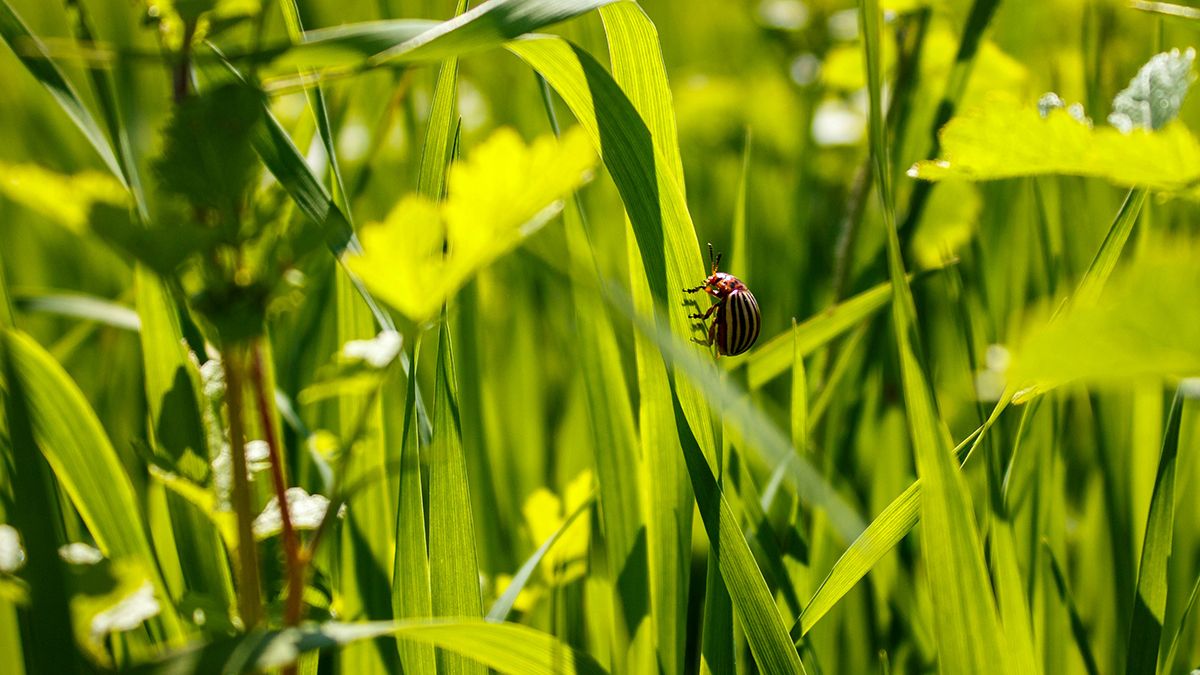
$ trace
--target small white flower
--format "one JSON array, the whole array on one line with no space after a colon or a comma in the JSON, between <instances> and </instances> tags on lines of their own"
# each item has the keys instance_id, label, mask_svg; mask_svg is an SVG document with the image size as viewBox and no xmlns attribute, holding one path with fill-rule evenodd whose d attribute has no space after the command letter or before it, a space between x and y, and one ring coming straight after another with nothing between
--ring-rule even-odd
<instances>
[{"instance_id":1,"label":"small white flower","mask_svg":"<svg viewBox=\"0 0 1200 675\"><path fill-rule=\"evenodd\" d=\"M301 487L291 487L285 492L289 513L293 527L298 530L314 530L320 525L329 506L329 499L319 494L310 494ZM277 499L273 497L254 520L253 529L255 536L260 539L272 536L280 532L282 528L282 516Z\"/></svg>"},{"instance_id":2,"label":"small white flower","mask_svg":"<svg viewBox=\"0 0 1200 675\"><path fill-rule=\"evenodd\" d=\"M244 445L248 469L251 473L270 469L270 448L268 443L263 440L251 440Z\"/></svg>"},{"instance_id":3,"label":"small white flower","mask_svg":"<svg viewBox=\"0 0 1200 675\"><path fill-rule=\"evenodd\" d=\"M110 633L127 631L138 627L146 620L155 616L162 610L154 594L154 589L150 581L145 581L139 589L110 608L95 615L91 623L90 631L93 639L98 640Z\"/></svg>"},{"instance_id":4,"label":"small white flower","mask_svg":"<svg viewBox=\"0 0 1200 675\"><path fill-rule=\"evenodd\" d=\"M60 547L58 550L59 556L66 562L76 565L96 565L104 559L103 554L96 548L83 542L75 542Z\"/></svg>"},{"instance_id":5,"label":"small white flower","mask_svg":"<svg viewBox=\"0 0 1200 675\"><path fill-rule=\"evenodd\" d=\"M393 331L383 331L374 338L367 340L355 340L347 342L342 349L342 355L349 359L356 359L364 361L371 366L378 369L386 367L396 356L400 351L402 340L400 333Z\"/></svg>"},{"instance_id":6,"label":"small white flower","mask_svg":"<svg viewBox=\"0 0 1200 675\"><path fill-rule=\"evenodd\" d=\"M9 573L16 573L24 564L26 559L24 550L21 546L20 536L17 530L8 524L0 524L0 572Z\"/></svg>"},{"instance_id":7,"label":"small white flower","mask_svg":"<svg viewBox=\"0 0 1200 675\"><path fill-rule=\"evenodd\" d=\"M223 366L222 362L216 358L212 358L200 365L199 371L202 379L204 395L211 400L215 400L223 396L226 387Z\"/></svg>"}]
</instances>

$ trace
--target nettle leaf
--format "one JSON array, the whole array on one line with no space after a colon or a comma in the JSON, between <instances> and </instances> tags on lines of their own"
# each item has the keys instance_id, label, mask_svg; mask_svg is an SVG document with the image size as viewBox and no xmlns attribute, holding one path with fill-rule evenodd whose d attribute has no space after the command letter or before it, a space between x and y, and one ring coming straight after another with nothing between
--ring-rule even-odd
<instances>
[{"instance_id":1,"label":"nettle leaf","mask_svg":"<svg viewBox=\"0 0 1200 675\"><path fill-rule=\"evenodd\" d=\"M1070 382L1114 383L1140 377L1191 376L1200 374L1200 314L1193 309L1200 292L1200 242L1175 241L1149 245L1138 261L1114 276L1095 300L1072 305L1051 320L1034 324L1016 349L1008 376L1012 386L1044 390Z\"/></svg>"},{"instance_id":2,"label":"nettle leaf","mask_svg":"<svg viewBox=\"0 0 1200 675\"><path fill-rule=\"evenodd\" d=\"M1170 123L1155 132L1137 128L1126 134L1114 128L1094 128L1076 119L1066 109L1043 107L1047 114L1043 117L1035 107L1008 101L995 101L989 106L968 111L952 120L941 131L942 159L920 161L907 172L909 176L933 181L956 178L978 181L1037 175L1063 174L1102 178L1122 186L1141 186L1157 191L1199 196L1196 185L1200 178L1200 143L1181 122Z\"/></svg>"},{"instance_id":3,"label":"nettle leaf","mask_svg":"<svg viewBox=\"0 0 1200 675\"><path fill-rule=\"evenodd\" d=\"M1195 50L1189 47L1184 53L1176 49L1156 55L1143 65L1127 87L1116 95L1113 101L1113 111L1108 118L1109 123L1125 133L1135 128L1158 130L1176 117L1191 83L1196 78L1191 69L1195 56Z\"/></svg>"},{"instance_id":4,"label":"nettle leaf","mask_svg":"<svg viewBox=\"0 0 1200 675\"><path fill-rule=\"evenodd\" d=\"M420 195L410 195L401 200L382 223L369 224L362 231L363 254L346 258L350 269L362 279L373 294L418 322L434 315L446 299L485 266L512 249L561 210L561 200L589 179L598 158L581 130L573 129L557 139L547 135L528 145L511 129L501 129L471 152L469 160L450 166L446 199L440 204Z\"/></svg>"},{"instance_id":5,"label":"nettle leaf","mask_svg":"<svg viewBox=\"0 0 1200 675\"><path fill-rule=\"evenodd\" d=\"M251 136L262 112L261 94L248 87L236 84L229 84L187 99L177 106L174 115L164 131L164 152L154 166L164 189L184 198L196 208L214 210L218 217L234 222L241 209L244 196L254 177L257 166Z\"/></svg>"}]
</instances>

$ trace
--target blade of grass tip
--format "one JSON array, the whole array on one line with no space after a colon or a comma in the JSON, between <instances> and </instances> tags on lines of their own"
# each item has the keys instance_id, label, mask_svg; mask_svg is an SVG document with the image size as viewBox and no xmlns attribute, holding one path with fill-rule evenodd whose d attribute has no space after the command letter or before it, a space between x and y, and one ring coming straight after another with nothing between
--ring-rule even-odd
<instances>
[{"instance_id":1,"label":"blade of grass tip","mask_svg":"<svg viewBox=\"0 0 1200 675\"><path fill-rule=\"evenodd\" d=\"M51 95L89 142L112 174L124 182L126 177L103 131L66 77L51 58L43 42L31 32L7 0L0 0L0 35L26 68Z\"/></svg>"},{"instance_id":2,"label":"blade of grass tip","mask_svg":"<svg viewBox=\"0 0 1200 675\"><path fill-rule=\"evenodd\" d=\"M578 517L587 511L595 503L596 495L592 494L563 520L562 524L555 530L521 566L501 595L494 601L485 618L492 622L502 622L507 620L518 597L545 556Z\"/></svg>"},{"instance_id":3,"label":"blade of grass tip","mask_svg":"<svg viewBox=\"0 0 1200 675\"><path fill-rule=\"evenodd\" d=\"M1100 675L1100 670L1089 644L1087 634L1087 628L1082 619L1068 585L1063 571L1054 552L1046 541L1043 541L1043 549L1047 557L1058 594L1068 613L1072 634L1088 675Z\"/></svg>"},{"instance_id":4,"label":"blade of grass tip","mask_svg":"<svg viewBox=\"0 0 1200 675\"><path fill-rule=\"evenodd\" d=\"M983 672L997 669L1008 671L1009 654L982 552L982 545L967 484L950 454L947 431L940 417L920 353L915 306L906 278L895 221L887 136L882 114L881 31L881 11L877 0L861 0L859 6L869 96L869 138L876 183L886 229L888 266L894 289L893 316L909 430L922 486L921 513L924 523L921 532L922 551L929 570L935 617L935 630L940 667L950 672Z\"/></svg>"},{"instance_id":5,"label":"blade of grass tip","mask_svg":"<svg viewBox=\"0 0 1200 675\"><path fill-rule=\"evenodd\" d=\"M435 390L434 433L429 454L429 548L432 608L435 616L479 617L483 615L475 546L476 542L466 468L466 460L461 442L457 384L448 322L443 308L439 337L438 362ZM477 673L482 671L477 665L457 655L439 651L438 657L439 673Z\"/></svg>"},{"instance_id":6,"label":"blade of grass tip","mask_svg":"<svg viewBox=\"0 0 1200 675\"><path fill-rule=\"evenodd\" d=\"M1125 244L1127 242L1147 197L1148 191L1141 188L1133 188L1127 195L1119 211L1075 292L1072 303L1089 303L1095 300L1115 268Z\"/></svg>"},{"instance_id":7,"label":"blade of grass tip","mask_svg":"<svg viewBox=\"0 0 1200 675\"><path fill-rule=\"evenodd\" d=\"M1152 675L1156 672L1168 590L1168 563L1171 551L1175 509L1175 479L1181 423L1180 419L1184 399L1182 388L1176 391L1169 415L1147 521L1139 567L1133 615L1130 623L1126 672L1132 675Z\"/></svg>"},{"instance_id":8,"label":"blade of grass tip","mask_svg":"<svg viewBox=\"0 0 1200 675\"><path fill-rule=\"evenodd\" d=\"M419 361L421 339L419 333L414 341L412 360L413 367L406 388L395 540L396 544L392 592L393 615L399 619L431 616L432 610L429 563L425 524L424 498L421 473L420 440L415 428L415 401L417 365ZM398 640L400 665L406 672L423 673L436 673L436 663L431 646Z\"/></svg>"},{"instance_id":9,"label":"blade of grass tip","mask_svg":"<svg viewBox=\"0 0 1200 675\"><path fill-rule=\"evenodd\" d=\"M24 312L43 312L60 316L81 319L124 330L138 332L141 327L138 312L123 304L103 298L81 293L26 292L17 289L12 298L16 306Z\"/></svg>"}]
</instances>

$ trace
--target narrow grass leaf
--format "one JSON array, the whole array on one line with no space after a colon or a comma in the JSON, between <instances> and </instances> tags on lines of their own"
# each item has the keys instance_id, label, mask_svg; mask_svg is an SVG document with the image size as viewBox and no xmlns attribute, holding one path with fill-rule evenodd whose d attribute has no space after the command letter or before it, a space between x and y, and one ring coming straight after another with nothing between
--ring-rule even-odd
<instances>
[{"instance_id":1,"label":"narrow grass leaf","mask_svg":"<svg viewBox=\"0 0 1200 675\"><path fill-rule=\"evenodd\" d=\"M1130 625L1126 669L1128 675L1154 675L1157 671L1159 650L1165 616L1168 586L1168 563L1171 553L1175 511L1175 486L1184 393L1180 389L1176 394L1169 413L1141 552L1133 614Z\"/></svg>"},{"instance_id":2,"label":"narrow grass leaf","mask_svg":"<svg viewBox=\"0 0 1200 675\"><path fill-rule=\"evenodd\" d=\"M1088 629L1081 615L1068 586L1065 575L1052 549L1043 541L1045 551L1058 594L1068 613L1072 635L1088 675L1100 675L1100 671L1088 640Z\"/></svg>"},{"instance_id":3,"label":"narrow grass leaf","mask_svg":"<svg viewBox=\"0 0 1200 675\"><path fill-rule=\"evenodd\" d=\"M137 312L125 305L92 295L77 293L62 293L16 292L13 298L14 302L19 309L29 312L40 312L89 321L121 330L138 331L141 326Z\"/></svg>"},{"instance_id":4,"label":"narrow grass leaf","mask_svg":"<svg viewBox=\"0 0 1200 675\"><path fill-rule=\"evenodd\" d=\"M421 621L346 623L331 622L306 627L256 633L239 639L216 642L201 648L183 651L137 671L147 673L213 672L232 673L254 672L285 667L302 655L316 650L341 648L365 640L391 636L404 640L418 641L460 655L482 669L488 668L511 675L601 675L606 672L591 657L564 644L554 637L534 629L511 623L490 623L475 619L426 620Z\"/></svg>"},{"instance_id":5,"label":"narrow grass leaf","mask_svg":"<svg viewBox=\"0 0 1200 675\"><path fill-rule=\"evenodd\" d=\"M458 401L458 390L449 327L443 312L439 341L432 443L429 454L429 550L433 612L435 616L479 617L483 615L476 550L476 543L464 450L462 445ZM439 673L469 673L482 672L476 665L461 657L446 653L438 653Z\"/></svg>"},{"instance_id":6,"label":"narrow grass leaf","mask_svg":"<svg viewBox=\"0 0 1200 675\"><path fill-rule=\"evenodd\" d=\"M50 94L82 133L98 154L105 165L118 179L124 180L125 176L108 140L88 108L83 103L74 88L51 58L44 43L31 32L7 0L0 0L0 35L21 61L25 67Z\"/></svg>"}]
</instances>

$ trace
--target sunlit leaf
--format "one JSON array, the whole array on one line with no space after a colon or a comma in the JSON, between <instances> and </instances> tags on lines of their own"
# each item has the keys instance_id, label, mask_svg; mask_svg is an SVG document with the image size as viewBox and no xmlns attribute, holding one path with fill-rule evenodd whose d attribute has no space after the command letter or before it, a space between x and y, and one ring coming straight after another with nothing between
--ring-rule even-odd
<instances>
[{"instance_id":1,"label":"sunlit leaf","mask_svg":"<svg viewBox=\"0 0 1200 675\"><path fill-rule=\"evenodd\" d=\"M1200 179L1200 143L1181 122L1173 122L1154 132L1138 129L1125 134L1114 128L1094 128L1077 121L1066 110L1052 110L1043 118L1035 107L1021 105L1009 100L995 100L988 105L970 110L952 120L941 132L942 154L941 159L920 161L909 170L910 176L928 180L959 178L979 181L1035 175L1059 174L1098 177L1123 186L1143 186L1158 191L1196 195L1196 184Z\"/></svg>"},{"instance_id":2,"label":"sunlit leaf","mask_svg":"<svg viewBox=\"0 0 1200 675\"><path fill-rule=\"evenodd\" d=\"M362 234L363 255L347 259L349 266L379 298L418 321L431 317L446 299L487 264L519 244L561 209L561 200L588 179L597 159L582 131L566 132L560 142L548 136L526 145L513 130L503 129L472 150L469 158L450 167L447 197L441 205L417 194L403 198L382 223L366 225ZM443 244L448 248L443 258Z\"/></svg>"},{"instance_id":3,"label":"sunlit leaf","mask_svg":"<svg viewBox=\"0 0 1200 675\"><path fill-rule=\"evenodd\" d=\"M1200 374L1200 313L1194 311L1194 300L1200 296L1200 251L1196 242L1178 241L1150 246L1127 270L1117 272L1094 301L1073 304L1055 318L1034 323L1014 352L1014 359L1008 375L1011 385L1021 388L1033 386L1043 390L1074 381L1105 383L1125 381L1142 376L1179 376Z\"/></svg>"}]
</instances>

